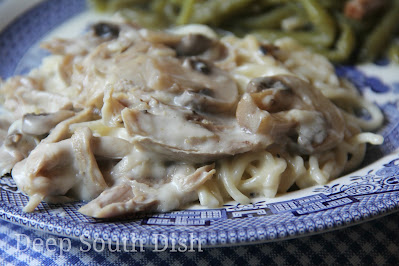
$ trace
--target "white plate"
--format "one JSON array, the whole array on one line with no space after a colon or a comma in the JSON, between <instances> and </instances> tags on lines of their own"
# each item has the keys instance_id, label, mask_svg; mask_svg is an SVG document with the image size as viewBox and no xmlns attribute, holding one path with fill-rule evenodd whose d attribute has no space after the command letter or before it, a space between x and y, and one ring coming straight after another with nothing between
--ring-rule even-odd
<instances>
[{"instance_id":1,"label":"white plate","mask_svg":"<svg viewBox=\"0 0 399 266\"><path fill-rule=\"evenodd\" d=\"M164 240L170 245L174 243L210 246L239 245L248 243L272 241L312 234L351 225L396 211L399 205L399 157L397 149L399 145L399 67L386 62L362 66L337 66L337 72L353 81L366 97L378 104L384 113L386 121L379 133L384 135L385 141L382 146L369 148L364 166L357 171L334 181L327 185L314 187L286 194L272 199L262 200L248 205L232 204L216 209L193 209L160 214L136 215L117 220L97 220L80 214L77 210L83 203L77 202L72 204L58 205L42 203L34 213L23 213L22 208L27 202L28 198L19 191L11 178L0 178L0 218L15 223L62 236L94 240L98 239L115 242L125 241L129 244L138 243L149 246ZM76 34L76 29L97 17L87 13L84 0L32 1L17 1L0 1L0 76L4 79L12 75L24 73L39 63L45 52L38 48L39 41L50 36ZM75 31L70 33L71 24Z\"/></svg>"}]
</instances>

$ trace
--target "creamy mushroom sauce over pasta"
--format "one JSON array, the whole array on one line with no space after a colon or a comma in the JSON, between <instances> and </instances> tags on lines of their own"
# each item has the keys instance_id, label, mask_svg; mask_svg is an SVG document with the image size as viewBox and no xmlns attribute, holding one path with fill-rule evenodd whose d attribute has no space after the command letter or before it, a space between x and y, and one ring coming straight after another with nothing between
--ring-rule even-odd
<instances>
[{"instance_id":1,"label":"creamy mushroom sauce over pasta","mask_svg":"<svg viewBox=\"0 0 399 266\"><path fill-rule=\"evenodd\" d=\"M29 196L29 202L23 210L32 212L41 201L58 202L81 200L88 202L79 211L85 215L101 218L112 217L142 211L154 211L163 212L179 208L196 201L205 206L216 207L232 199L244 204L249 203L253 197L272 197L287 190L295 184L300 188L324 183L356 168L363 160L367 143L382 144L383 138L371 132L381 125L383 117L378 108L366 101L348 81L339 79L335 74L333 66L322 56L307 51L291 39L282 39L269 43L261 43L251 36L240 39L230 34L220 38L207 26L191 25L162 32L145 29L121 20L95 23L82 37L71 39L56 39L43 43L43 47L53 53L42 61L41 66L24 76L16 76L2 82L0 89L3 107L11 112L1 120L3 141L0 151L0 167L2 175L11 174L19 189ZM365 121L354 114L362 108L372 117Z\"/></svg>"}]
</instances>

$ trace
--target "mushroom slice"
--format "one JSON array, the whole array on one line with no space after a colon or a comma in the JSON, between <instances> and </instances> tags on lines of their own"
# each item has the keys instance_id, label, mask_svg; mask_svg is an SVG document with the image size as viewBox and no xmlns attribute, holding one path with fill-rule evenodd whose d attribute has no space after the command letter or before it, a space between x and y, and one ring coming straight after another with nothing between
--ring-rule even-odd
<instances>
[{"instance_id":1,"label":"mushroom slice","mask_svg":"<svg viewBox=\"0 0 399 266\"><path fill-rule=\"evenodd\" d=\"M343 139L345 123L341 113L337 107L309 83L299 78L289 75L277 75L268 77L255 78L247 85L247 91L238 104L236 113L236 117L239 124L253 133L257 133L269 135L278 143L288 143L290 147L302 153L306 154L324 151L332 148Z\"/></svg>"},{"instance_id":2,"label":"mushroom slice","mask_svg":"<svg viewBox=\"0 0 399 266\"><path fill-rule=\"evenodd\" d=\"M131 136L144 147L149 150L154 151L174 160L181 160L187 162L201 163L244 152L266 146L270 144L270 137L263 135L250 133L239 127L234 116L221 115L200 114L181 107L163 104L153 98L147 105L147 109L143 110L131 109L125 108L122 112L122 117L125 126L130 136Z\"/></svg>"},{"instance_id":3,"label":"mushroom slice","mask_svg":"<svg viewBox=\"0 0 399 266\"><path fill-rule=\"evenodd\" d=\"M21 129L22 125L22 120L20 119L11 124L8 130L6 137L0 147L0 176L10 173L15 164L20 161L27 157L32 150L37 146L40 140L37 136L33 136L28 134L24 134Z\"/></svg>"},{"instance_id":4,"label":"mushroom slice","mask_svg":"<svg viewBox=\"0 0 399 266\"><path fill-rule=\"evenodd\" d=\"M42 135L50 132L50 130L54 128L57 124L66 119L75 115L75 112L67 110L61 110L54 113L48 113L34 114L32 113L24 115L22 121L22 131L27 134L36 135Z\"/></svg>"},{"instance_id":5,"label":"mushroom slice","mask_svg":"<svg viewBox=\"0 0 399 266\"><path fill-rule=\"evenodd\" d=\"M198 58L189 57L185 59L183 63L183 70L185 74L181 76L184 80L178 82L183 83L190 82L184 86L186 88L182 94L175 98L175 104L182 106L188 107L191 109L202 112L209 112L213 113L228 112L235 109L238 99L238 89L237 85L228 74L208 61Z\"/></svg>"},{"instance_id":6,"label":"mushroom slice","mask_svg":"<svg viewBox=\"0 0 399 266\"><path fill-rule=\"evenodd\" d=\"M267 134L273 136L278 136L278 135L286 132L294 126L296 122L292 121L285 120L282 114L273 114L268 111L261 109L257 104L254 98L260 95L256 95L245 93L240 101L239 101L236 112L236 117L239 125L247 129L251 132L255 134Z\"/></svg>"},{"instance_id":7,"label":"mushroom slice","mask_svg":"<svg viewBox=\"0 0 399 266\"><path fill-rule=\"evenodd\" d=\"M124 109L122 112L122 118L129 134L133 136L138 135L151 140L155 143L163 144L178 149L190 151L197 147L211 143L216 143L218 139L218 136L204 126L205 121L192 121L188 120L188 116L192 113L189 110L181 109L163 104L154 99L153 98L148 106L152 106L148 110Z\"/></svg>"},{"instance_id":8,"label":"mushroom slice","mask_svg":"<svg viewBox=\"0 0 399 266\"><path fill-rule=\"evenodd\" d=\"M115 73L117 81L123 81L127 84L132 84L146 91L151 91L168 92L175 95L175 104L199 111L214 112L228 112L234 110L238 101L238 86L228 73L215 66L212 62L198 58L192 57L184 58L178 58L171 56L170 51L175 52L169 48L156 46L151 48L151 51L137 51L136 47L131 47L121 54L112 59L112 63L106 62L111 59L106 58L102 60L96 56L94 64L109 68L106 72ZM151 47L151 43L146 46Z\"/></svg>"},{"instance_id":9,"label":"mushroom slice","mask_svg":"<svg viewBox=\"0 0 399 266\"><path fill-rule=\"evenodd\" d=\"M176 46L176 50L177 56L196 56L201 54L212 47L214 42L213 40L204 35L200 34L189 34L183 36L180 41Z\"/></svg>"},{"instance_id":10,"label":"mushroom slice","mask_svg":"<svg viewBox=\"0 0 399 266\"><path fill-rule=\"evenodd\" d=\"M39 140L31 136L22 134L18 132L13 132L7 136L3 144L0 148L0 170L1 168L0 176L10 173L15 164L27 157L30 152L37 146Z\"/></svg>"},{"instance_id":11,"label":"mushroom slice","mask_svg":"<svg viewBox=\"0 0 399 266\"><path fill-rule=\"evenodd\" d=\"M172 48L176 51L176 55L179 57L183 57L198 56L203 59L215 61L216 60L222 60L226 55L226 49L222 43L217 40L216 36L208 36L204 33L192 33L192 30L188 35L185 31L183 35L177 31L175 33L170 33L157 31L153 31L145 29L140 29L140 34L145 40L155 44L163 44Z\"/></svg>"}]
</instances>

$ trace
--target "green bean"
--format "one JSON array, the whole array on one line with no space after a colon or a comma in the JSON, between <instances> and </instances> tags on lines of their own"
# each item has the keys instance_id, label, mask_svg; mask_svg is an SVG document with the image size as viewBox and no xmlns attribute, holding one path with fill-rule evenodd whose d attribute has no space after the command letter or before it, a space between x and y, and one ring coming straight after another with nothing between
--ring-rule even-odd
<instances>
[{"instance_id":1,"label":"green bean","mask_svg":"<svg viewBox=\"0 0 399 266\"><path fill-rule=\"evenodd\" d=\"M232 0L228 1L222 0L212 0L210 1L205 1L196 3L194 9L192 16L189 23L195 23L208 24L216 26L220 25L224 20L246 7L255 0Z\"/></svg>"},{"instance_id":2,"label":"green bean","mask_svg":"<svg viewBox=\"0 0 399 266\"><path fill-rule=\"evenodd\" d=\"M345 62L350 56L354 49L356 41L355 35L353 30L349 23L342 18L339 18L339 24L341 33L337 41L334 49L321 49L315 48L314 50L322 54L332 61L337 62Z\"/></svg>"},{"instance_id":3,"label":"green bean","mask_svg":"<svg viewBox=\"0 0 399 266\"><path fill-rule=\"evenodd\" d=\"M188 0L169 0L169 2L175 5L181 6L183 3L184 2Z\"/></svg>"},{"instance_id":4,"label":"green bean","mask_svg":"<svg viewBox=\"0 0 399 266\"><path fill-rule=\"evenodd\" d=\"M396 40L392 42L388 50L388 52L387 54L389 59L396 63L399 63L399 42Z\"/></svg>"},{"instance_id":5,"label":"green bean","mask_svg":"<svg viewBox=\"0 0 399 266\"><path fill-rule=\"evenodd\" d=\"M399 0L392 0L386 8L378 10L374 15L362 20L349 19L344 16L343 11L347 0L223 0L87 0L92 8L101 11L113 11L127 8L131 11L124 11L126 17L146 27L157 28L165 28L170 26L194 23L200 23L230 31L240 36L250 33L261 39L266 39L270 41L287 36L292 37L311 49L321 52L333 61L338 62L346 62L349 58L364 61L373 60L383 53L384 48L389 46L393 34L399 23ZM303 23L295 29L285 29L283 23L284 19L295 16ZM394 56L399 49L393 44L389 49L389 54Z\"/></svg>"},{"instance_id":6,"label":"green bean","mask_svg":"<svg viewBox=\"0 0 399 266\"><path fill-rule=\"evenodd\" d=\"M399 21L399 0L395 0L392 7L375 27L371 33L366 39L363 46L361 48L359 55L359 60L363 62L366 61L372 61L376 59L381 54L383 50L389 43L392 37L391 37L393 33L396 29L398 25Z\"/></svg>"},{"instance_id":7,"label":"green bean","mask_svg":"<svg viewBox=\"0 0 399 266\"><path fill-rule=\"evenodd\" d=\"M314 31L303 31L297 32L293 31L289 32L282 31L264 30L256 30L251 32L254 36L262 40L266 40L273 41L281 38L288 37L292 38L298 41L303 44L308 45L313 45L321 47L325 47L325 36Z\"/></svg>"},{"instance_id":8,"label":"green bean","mask_svg":"<svg viewBox=\"0 0 399 266\"><path fill-rule=\"evenodd\" d=\"M88 2L89 6L97 11L102 12L108 11L107 10L107 0L88 0Z\"/></svg>"},{"instance_id":9,"label":"green bean","mask_svg":"<svg viewBox=\"0 0 399 266\"><path fill-rule=\"evenodd\" d=\"M295 9L290 5L284 5L280 6L269 12L265 13L255 16L251 16L243 19L239 19L235 24L240 25L244 27L251 28L276 28L280 27L282 20L295 14Z\"/></svg>"},{"instance_id":10,"label":"green bean","mask_svg":"<svg viewBox=\"0 0 399 266\"><path fill-rule=\"evenodd\" d=\"M347 0L323 0L319 1L322 6L331 9L341 9Z\"/></svg>"},{"instance_id":11,"label":"green bean","mask_svg":"<svg viewBox=\"0 0 399 266\"><path fill-rule=\"evenodd\" d=\"M151 3L150 8L154 13L158 15L163 14L165 8L168 1L169 0L155 0Z\"/></svg>"},{"instance_id":12,"label":"green bean","mask_svg":"<svg viewBox=\"0 0 399 266\"><path fill-rule=\"evenodd\" d=\"M378 17L371 17L366 20L348 19L347 20L348 22L356 33L357 33L359 38L362 38L367 35L367 31L368 33L377 23L379 19Z\"/></svg>"},{"instance_id":13,"label":"green bean","mask_svg":"<svg viewBox=\"0 0 399 266\"><path fill-rule=\"evenodd\" d=\"M145 27L152 29L163 28L169 23L162 15L163 14L157 14L153 12L144 10L136 9L124 9L120 11L121 16L122 16L127 19Z\"/></svg>"},{"instance_id":14,"label":"green bean","mask_svg":"<svg viewBox=\"0 0 399 266\"><path fill-rule=\"evenodd\" d=\"M319 4L317 0L300 0L305 9L308 15L310 20L316 28L319 35L319 40L318 44L322 46L327 46L331 45L334 41L336 32L336 27L335 23L333 19L327 11Z\"/></svg>"},{"instance_id":15,"label":"green bean","mask_svg":"<svg viewBox=\"0 0 399 266\"><path fill-rule=\"evenodd\" d=\"M292 2L292 0L258 0L257 3L258 4L261 6L266 7L274 6L277 5L284 4Z\"/></svg>"},{"instance_id":16,"label":"green bean","mask_svg":"<svg viewBox=\"0 0 399 266\"><path fill-rule=\"evenodd\" d=\"M287 32L279 30L256 30L251 32L256 36L262 39L274 40L280 38L287 36L291 37L297 40L303 44L315 46L326 47L330 46L334 42L335 34L335 24L332 18L324 8L320 6L316 0L301 0L300 2L302 3L307 15L314 26L316 30L310 31L299 31Z\"/></svg>"},{"instance_id":17,"label":"green bean","mask_svg":"<svg viewBox=\"0 0 399 266\"><path fill-rule=\"evenodd\" d=\"M341 9L343 5L347 0L321 0L317 2L319 2L321 6L328 8L335 9ZM260 0L256 3L262 7L272 7L278 5L290 3L295 2L292 0Z\"/></svg>"},{"instance_id":18,"label":"green bean","mask_svg":"<svg viewBox=\"0 0 399 266\"><path fill-rule=\"evenodd\" d=\"M195 0L187 0L183 2L182 5L179 15L176 20L176 24L178 25L182 25L187 24L193 11L194 4Z\"/></svg>"}]
</instances>

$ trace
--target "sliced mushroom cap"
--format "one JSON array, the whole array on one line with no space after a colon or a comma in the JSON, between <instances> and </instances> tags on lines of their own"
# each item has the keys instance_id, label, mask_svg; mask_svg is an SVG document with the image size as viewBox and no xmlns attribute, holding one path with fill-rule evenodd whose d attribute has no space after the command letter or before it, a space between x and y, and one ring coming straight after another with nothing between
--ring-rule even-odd
<instances>
[{"instance_id":1,"label":"sliced mushroom cap","mask_svg":"<svg viewBox=\"0 0 399 266\"><path fill-rule=\"evenodd\" d=\"M283 134L293 127L295 126L295 122L285 120L281 114L273 114L259 107L252 94L245 93L242 98L238 104L236 112L236 117L239 125L247 129L251 132L255 134L266 134L272 136L278 136L279 134Z\"/></svg>"},{"instance_id":2,"label":"sliced mushroom cap","mask_svg":"<svg viewBox=\"0 0 399 266\"><path fill-rule=\"evenodd\" d=\"M177 56L195 56L199 55L212 47L213 41L213 40L201 34L190 34L183 36L178 44L177 43L176 50Z\"/></svg>"},{"instance_id":3,"label":"sliced mushroom cap","mask_svg":"<svg viewBox=\"0 0 399 266\"><path fill-rule=\"evenodd\" d=\"M165 45L173 47L177 45L180 41L182 37L176 34L172 34L167 32L145 29L140 29L139 32L140 36L145 40L154 44L165 44Z\"/></svg>"},{"instance_id":4,"label":"sliced mushroom cap","mask_svg":"<svg viewBox=\"0 0 399 266\"><path fill-rule=\"evenodd\" d=\"M181 84L187 83L186 88L183 93L175 98L175 103L179 105L184 106L197 111L206 112L227 112L235 109L238 99L238 88L236 83L227 73L213 65L212 63L196 58L189 58L184 61L181 76L179 76L177 82ZM192 83L189 86L188 82Z\"/></svg>"},{"instance_id":5,"label":"sliced mushroom cap","mask_svg":"<svg viewBox=\"0 0 399 266\"><path fill-rule=\"evenodd\" d=\"M248 85L247 92L242 98L238 104L236 114L238 123L252 132L269 135L278 142L288 143L290 147L302 153L307 154L327 150L332 148L343 139L345 123L341 113L337 107L309 83L299 78L289 75L276 75L278 76L265 77L253 79Z\"/></svg>"},{"instance_id":6,"label":"sliced mushroom cap","mask_svg":"<svg viewBox=\"0 0 399 266\"><path fill-rule=\"evenodd\" d=\"M27 134L36 135L42 135L50 132L50 130L54 128L57 124L66 119L75 115L75 112L67 110L61 110L54 113L48 113L34 114L32 113L24 115L22 121L22 131Z\"/></svg>"},{"instance_id":7,"label":"sliced mushroom cap","mask_svg":"<svg viewBox=\"0 0 399 266\"><path fill-rule=\"evenodd\" d=\"M219 158L244 152L266 146L270 144L270 139L266 136L252 134L239 127L233 115L224 115L216 116L209 114L199 114L183 107L165 105L153 99L148 104L146 110L129 109L127 108L122 111L122 118L129 134L133 137L141 136L134 141L142 144L145 148L156 152L163 155L172 160L178 160L199 163L211 161Z\"/></svg>"},{"instance_id":8,"label":"sliced mushroom cap","mask_svg":"<svg viewBox=\"0 0 399 266\"><path fill-rule=\"evenodd\" d=\"M213 62L222 60L226 58L228 52L226 46L216 39L212 39L202 34L189 34L183 36L180 41L175 47L176 53L178 57L193 57L193 56L203 59L201 60L213 61Z\"/></svg>"},{"instance_id":9,"label":"sliced mushroom cap","mask_svg":"<svg viewBox=\"0 0 399 266\"><path fill-rule=\"evenodd\" d=\"M107 39L111 39L116 38L119 36L120 27L116 24L105 22L99 22L93 25L92 24L92 29L95 36Z\"/></svg>"},{"instance_id":10,"label":"sliced mushroom cap","mask_svg":"<svg viewBox=\"0 0 399 266\"><path fill-rule=\"evenodd\" d=\"M196 56L201 58L205 60L216 61L224 59L227 55L227 49L224 44L218 40L217 35L209 28L203 25L185 25L185 26L178 28L171 29L171 32L175 34L174 36L179 36L180 39L176 42L171 44L169 40L169 46L175 49L177 57L185 57Z\"/></svg>"},{"instance_id":11,"label":"sliced mushroom cap","mask_svg":"<svg viewBox=\"0 0 399 266\"><path fill-rule=\"evenodd\" d=\"M32 150L37 146L40 140L37 136L33 136L28 134L24 134L21 129L22 125L22 120L20 119L10 125L7 135L3 143L0 147L0 176L9 173L16 163L22 160L27 157Z\"/></svg>"},{"instance_id":12,"label":"sliced mushroom cap","mask_svg":"<svg viewBox=\"0 0 399 266\"><path fill-rule=\"evenodd\" d=\"M96 56L85 62L85 70L90 72L88 76L97 78L101 72L101 78L114 86L116 90L122 90L138 88L145 91L158 91L173 94L177 97L175 104L194 109L198 111L215 112L226 112L234 110L238 101L238 88L236 83L228 73L215 66L212 62L195 57L175 57L175 51L167 45L157 43L143 42L138 42L137 44L133 44L121 53L113 54L114 52L109 50L110 45L98 47L96 52ZM86 97L90 97L89 93Z\"/></svg>"}]
</instances>

